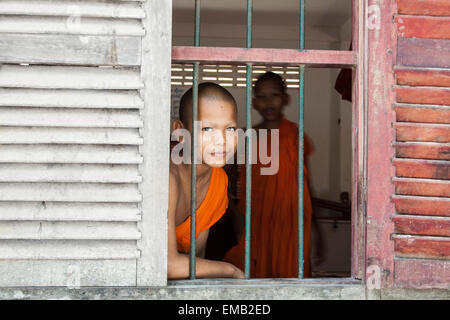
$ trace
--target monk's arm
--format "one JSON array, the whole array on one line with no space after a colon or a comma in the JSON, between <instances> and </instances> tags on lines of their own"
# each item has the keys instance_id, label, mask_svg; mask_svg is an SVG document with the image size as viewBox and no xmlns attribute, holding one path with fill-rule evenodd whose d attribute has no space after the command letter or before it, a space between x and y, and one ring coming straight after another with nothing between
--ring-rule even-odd
<instances>
[{"instance_id":1,"label":"monk's arm","mask_svg":"<svg viewBox=\"0 0 450 320\"><path fill-rule=\"evenodd\" d=\"M185 279L189 277L189 255L178 252L176 236L175 216L175 212L178 196L178 188L176 184L176 180L170 175L169 190L169 204L168 227L168 233L169 237L168 242L168 279ZM209 260L201 258L196 258L196 278L243 278L243 273L238 268L231 264L226 262Z\"/></svg>"}]
</instances>

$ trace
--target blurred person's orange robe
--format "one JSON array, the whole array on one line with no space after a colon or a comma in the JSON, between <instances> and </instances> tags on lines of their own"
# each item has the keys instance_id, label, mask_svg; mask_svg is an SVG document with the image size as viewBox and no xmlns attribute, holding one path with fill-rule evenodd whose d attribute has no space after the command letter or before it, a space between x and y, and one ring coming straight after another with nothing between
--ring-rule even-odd
<instances>
[{"instance_id":1,"label":"blurred person's orange robe","mask_svg":"<svg viewBox=\"0 0 450 320\"><path fill-rule=\"evenodd\" d=\"M251 253L250 274L251 278L298 278L298 128L296 124L283 118L280 128L279 137L279 169L276 175L261 175L260 167L269 167L271 164L263 165L259 163L252 165L251 236ZM304 177L304 277L311 277L310 254L311 240L312 206L308 183L308 172L305 164L303 166ZM244 270L245 233L243 231L239 244L228 251L223 260L231 263ZM245 166L241 166L239 211L245 215ZM307 157L312 151L312 144L305 135L304 154L305 162ZM270 134L267 135L268 145L267 149L270 154Z\"/></svg>"}]
</instances>

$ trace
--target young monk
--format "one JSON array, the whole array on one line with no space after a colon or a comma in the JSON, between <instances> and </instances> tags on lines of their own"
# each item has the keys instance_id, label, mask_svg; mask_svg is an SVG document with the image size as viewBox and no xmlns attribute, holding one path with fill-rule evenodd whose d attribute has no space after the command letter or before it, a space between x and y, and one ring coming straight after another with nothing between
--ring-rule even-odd
<instances>
[{"instance_id":1,"label":"young monk","mask_svg":"<svg viewBox=\"0 0 450 320\"><path fill-rule=\"evenodd\" d=\"M169 186L168 241L168 279L175 279L189 278L190 222L191 165L196 165L197 174L196 181L197 186L196 195L197 210L196 215L197 222L196 229L197 246L196 259L196 278L219 278L223 277L244 278L242 271L230 263L204 259L205 249L210 227L216 223L226 211L228 205L227 190L228 179L223 167L228 159L235 155L237 140L235 133L237 126L237 109L235 100L227 90L215 83L201 83L198 89L198 120L201 121L198 132L198 153L197 158L200 164L191 164L182 162L178 164L174 163L172 154L170 168ZM192 88L183 95L180 104L180 119L173 122L173 130L182 129L187 129L192 137L192 109L193 97ZM190 141L181 139L181 143L188 147Z\"/></svg>"},{"instance_id":2,"label":"young monk","mask_svg":"<svg viewBox=\"0 0 450 320\"><path fill-rule=\"evenodd\" d=\"M250 274L252 278L293 278L298 277L298 128L296 124L287 120L283 115L283 109L289 102L289 98L284 81L278 74L267 72L258 78L255 83L254 90L253 106L264 119L254 129L269 129L267 136L261 136L258 130L258 140L264 139L264 143L268 143L267 150L271 150L271 129L279 129L279 168L277 173L273 175L261 175L261 168L271 166L261 164L259 160L252 167L251 232L251 251ZM311 277L310 256L310 249L312 214L312 207L308 183L308 171L303 164L304 178L304 277ZM244 261L245 235L242 235L240 243L228 252L223 261L230 262L243 269ZM240 212L245 215L245 168L241 169L241 195L239 205ZM308 138L304 138L304 161L312 151L312 146ZM252 146L260 145L255 140Z\"/></svg>"}]
</instances>

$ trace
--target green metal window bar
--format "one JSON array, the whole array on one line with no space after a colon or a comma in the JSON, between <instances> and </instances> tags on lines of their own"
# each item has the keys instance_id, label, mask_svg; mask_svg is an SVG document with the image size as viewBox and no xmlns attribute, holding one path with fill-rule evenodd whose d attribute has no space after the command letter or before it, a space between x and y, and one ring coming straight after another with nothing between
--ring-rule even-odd
<instances>
[{"instance_id":1,"label":"green metal window bar","mask_svg":"<svg viewBox=\"0 0 450 320\"><path fill-rule=\"evenodd\" d=\"M196 279L196 175L196 165L197 137L198 133L196 122L198 119L198 104L199 62L195 62L193 70L193 110L192 123L193 137L191 143L191 190L190 213L191 220L190 239L190 261L189 268L190 279ZM304 133L304 83L305 65L299 65L299 124L298 179L298 278L304 279L304 259L303 204L303 169L304 147L303 139ZM245 211L245 278L250 279L251 235L251 160L252 141L250 135L246 135L246 181L245 192L246 196ZM252 90L252 62L246 62L246 130L252 129L251 112ZM253 4L253 0L247 0L247 26L246 49L252 48L252 24ZM299 50L303 51L305 48L304 16L305 0L300 0L299 21ZM200 46L200 0L195 0L195 15L194 46Z\"/></svg>"}]
</instances>

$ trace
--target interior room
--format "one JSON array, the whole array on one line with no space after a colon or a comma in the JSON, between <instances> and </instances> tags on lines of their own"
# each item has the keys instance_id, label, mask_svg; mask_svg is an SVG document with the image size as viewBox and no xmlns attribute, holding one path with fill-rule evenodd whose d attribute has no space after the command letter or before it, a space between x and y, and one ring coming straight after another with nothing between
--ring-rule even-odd
<instances>
[{"instance_id":1,"label":"interior room","mask_svg":"<svg viewBox=\"0 0 450 320\"><path fill-rule=\"evenodd\" d=\"M352 190L352 103L343 99L341 95L335 88L336 81L341 70L336 68L306 68L305 77L304 123L305 132L313 142L314 150L307 163L310 174L310 187L313 203L313 209L324 243L325 251L318 253L312 240L312 267L313 277L350 277L351 237L350 205ZM321 50L349 50L351 42L351 0L305 0L305 48ZM253 0L253 48L274 48L297 49L299 45L299 1L285 0ZM246 37L246 1L238 0L226 1L201 1L201 17L200 46L235 47L245 47ZM238 105L238 126L245 128L245 65L202 65L199 82L210 81L218 83L226 87L235 98ZM173 46L192 46L194 42L194 0L173 0ZM263 66L254 65L252 76L254 80L259 74L270 71L280 74L286 81L290 102L283 112L288 120L298 123L299 72L296 66ZM172 69L172 120L177 118L179 101L182 95L192 84L192 65L173 64ZM261 117L257 111L252 110L252 124L260 123ZM317 237L317 230L312 228L312 238Z\"/></svg>"}]
</instances>

